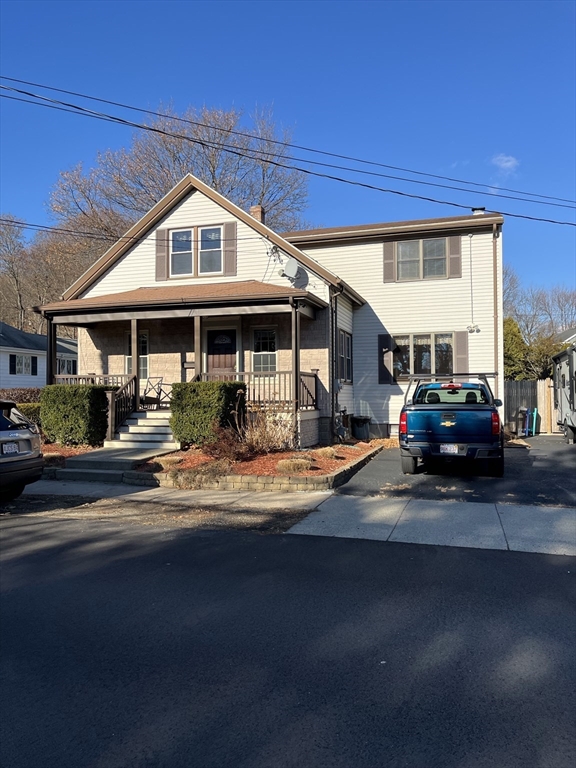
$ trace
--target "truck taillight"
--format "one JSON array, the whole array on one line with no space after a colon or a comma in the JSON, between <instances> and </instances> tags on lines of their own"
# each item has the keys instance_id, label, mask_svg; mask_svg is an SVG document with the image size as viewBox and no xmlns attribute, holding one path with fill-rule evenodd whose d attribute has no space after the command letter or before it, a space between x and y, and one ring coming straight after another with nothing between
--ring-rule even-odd
<instances>
[{"instance_id":1,"label":"truck taillight","mask_svg":"<svg viewBox=\"0 0 576 768\"><path fill-rule=\"evenodd\" d=\"M499 435L501 427L500 423L500 419L498 413L492 413L492 434L495 435Z\"/></svg>"},{"instance_id":2,"label":"truck taillight","mask_svg":"<svg viewBox=\"0 0 576 768\"><path fill-rule=\"evenodd\" d=\"M401 413L400 417L399 432L402 436L402 434L407 434L408 430L407 423L407 413L405 412Z\"/></svg>"}]
</instances>

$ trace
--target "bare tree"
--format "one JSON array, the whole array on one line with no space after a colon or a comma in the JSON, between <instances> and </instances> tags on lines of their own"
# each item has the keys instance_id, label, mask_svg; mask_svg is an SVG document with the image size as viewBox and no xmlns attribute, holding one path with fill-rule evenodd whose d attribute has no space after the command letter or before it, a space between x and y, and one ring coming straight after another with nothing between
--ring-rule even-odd
<instances>
[{"instance_id":1,"label":"bare tree","mask_svg":"<svg viewBox=\"0 0 576 768\"><path fill-rule=\"evenodd\" d=\"M13 316L12 320L21 331L25 327L26 301L25 297L27 260L26 245L24 237L24 228L12 214L2 214L0 225L0 273L2 277L0 284L2 291L2 319L12 311ZM4 322L9 322L7 318Z\"/></svg>"},{"instance_id":2,"label":"bare tree","mask_svg":"<svg viewBox=\"0 0 576 768\"><path fill-rule=\"evenodd\" d=\"M246 210L252 205L261 204L267 212L267 224L281 232L304 224L300 217L307 204L307 184L305 175L289 167L288 147L274 141L290 144L290 134L277 128L269 111L258 111L253 119L254 127L246 130L241 124L242 114L239 110L217 110L204 107L200 111L190 107L182 116L184 123L171 109L163 109L164 115L151 121L148 129L136 133L130 148L99 153L95 167L86 173L81 165L62 173L52 195L52 210L60 221L74 222L91 232L119 236L131 224L143 215L163 196L188 173L193 173L214 189Z\"/></svg>"}]
</instances>

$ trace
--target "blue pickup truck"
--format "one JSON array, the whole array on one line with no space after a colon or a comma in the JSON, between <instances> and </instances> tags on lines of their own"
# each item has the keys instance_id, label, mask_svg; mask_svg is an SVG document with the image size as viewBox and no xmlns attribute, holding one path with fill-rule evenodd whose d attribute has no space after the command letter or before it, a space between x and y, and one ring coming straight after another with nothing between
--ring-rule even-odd
<instances>
[{"instance_id":1,"label":"blue pickup truck","mask_svg":"<svg viewBox=\"0 0 576 768\"><path fill-rule=\"evenodd\" d=\"M411 376L400 417L399 436L402 473L411 475L416 472L419 460L425 464L436 461L462 466L464 462L486 461L492 476L502 477L504 473L503 429L498 410L503 401L494 398L487 379L495 374L468 374L447 376Z\"/></svg>"}]
</instances>

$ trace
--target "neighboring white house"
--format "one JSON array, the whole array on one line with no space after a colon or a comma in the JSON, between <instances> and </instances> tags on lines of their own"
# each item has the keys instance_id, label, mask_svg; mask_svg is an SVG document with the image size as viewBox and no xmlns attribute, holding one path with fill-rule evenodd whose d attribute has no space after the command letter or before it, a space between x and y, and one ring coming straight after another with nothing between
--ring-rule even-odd
<instances>
[{"instance_id":1,"label":"neighboring white house","mask_svg":"<svg viewBox=\"0 0 576 768\"><path fill-rule=\"evenodd\" d=\"M46 358L47 340L46 336L22 331L3 322L0 322L0 388L5 389L27 387L43 387L46 383ZM77 342L71 339L63 338L57 338L57 368L59 373L77 374Z\"/></svg>"},{"instance_id":2,"label":"neighboring white house","mask_svg":"<svg viewBox=\"0 0 576 768\"><path fill-rule=\"evenodd\" d=\"M164 386L181 381L238 378L246 382L249 397L256 402L276 402L293 410L303 446L332 439L335 418L342 411L369 418L372 435L393 435L410 373L500 372L495 384L496 396L503 397L502 266L502 215L477 211L465 216L294 232L281 235L266 227L261 206L255 206L249 214L189 174L64 293L63 300L38 308L48 322L48 339L55 339L56 324L77 325L79 344L79 373L129 378L135 374L141 390L149 377L162 377Z\"/></svg>"}]
</instances>

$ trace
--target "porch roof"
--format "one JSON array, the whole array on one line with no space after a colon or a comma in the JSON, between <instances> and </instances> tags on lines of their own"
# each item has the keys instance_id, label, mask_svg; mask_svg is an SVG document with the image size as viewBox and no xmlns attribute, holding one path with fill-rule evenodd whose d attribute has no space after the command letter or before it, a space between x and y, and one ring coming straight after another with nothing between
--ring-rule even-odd
<instances>
[{"instance_id":1,"label":"porch roof","mask_svg":"<svg viewBox=\"0 0 576 768\"><path fill-rule=\"evenodd\" d=\"M116 313L122 309L123 313L145 310L164 314L169 309L171 316L178 316L183 313L189 316L202 313L193 311L203 308L225 307L230 311L240 310L241 306L259 307L261 311L273 311L283 305L287 306L291 300L298 299L304 306L322 308L327 306L325 301L304 290L268 284L253 280L197 285L174 285L159 287L145 287L129 291L88 298L55 302L36 308L41 314L63 322L65 315L67 322L73 322L74 318L79 322L112 319L120 319Z\"/></svg>"}]
</instances>

